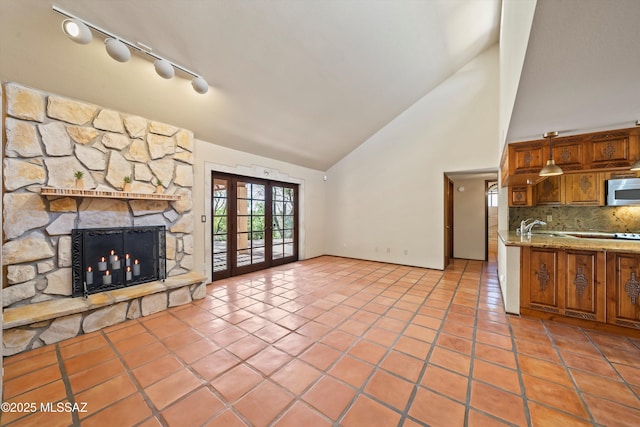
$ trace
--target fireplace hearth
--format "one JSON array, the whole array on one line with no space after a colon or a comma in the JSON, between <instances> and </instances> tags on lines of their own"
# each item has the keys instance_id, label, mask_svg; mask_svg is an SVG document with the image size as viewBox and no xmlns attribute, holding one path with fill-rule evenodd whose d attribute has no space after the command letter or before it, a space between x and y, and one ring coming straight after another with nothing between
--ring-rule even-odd
<instances>
[{"instance_id":1,"label":"fireplace hearth","mask_svg":"<svg viewBox=\"0 0 640 427\"><path fill-rule=\"evenodd\" d=\"M73 283L72 296L79 297L110 290L117 289L166 278L166 231L165 226L146 226L140 227L85 229L72 229L72 257Z\"/></svg>"}]
</instances>

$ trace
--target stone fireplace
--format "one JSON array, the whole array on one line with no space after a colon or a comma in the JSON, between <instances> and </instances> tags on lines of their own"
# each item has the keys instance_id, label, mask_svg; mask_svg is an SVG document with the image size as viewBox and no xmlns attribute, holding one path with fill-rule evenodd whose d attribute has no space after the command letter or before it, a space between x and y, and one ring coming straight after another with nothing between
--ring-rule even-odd
<instances>
[{"instance_id":1,"label":"stone fireplace","mask_svg":"<svg viewBox=\"0 0 640 427\"><path fill-rule=\"evenodd\" d=\"M6 109L3 157L3 255L4 355L12 354L154 312L205 296L204 277L194 273L192 193L193 179L193 134L185 129L10 83L5 83L3 93ZM78 294L74 279L91 267L95 283L105 275L94 260L77 268L74 262L74 230L125 228L162 227L165 231L162 267L153 280L142 280L142 271L138 281L131 279L132 287L117 291L101 289L87 298L70 298ZM126 280L127 272L125 267L111 277L112 282ZM116 255L126 256L128 248L121 248ZM82 176L82 183L76 182L76 174ZM177 294L182 282L186 288Z\"/></svg>"},{"instance_id":2,"label":"stone fireplace","mask_svg":"<svg viewBox=\"0 0 640 427\"><path fill-rule=\"evenodd\" d=\"M106 291L123 288L153 281L166 279L166 261L165 226L148 226L146 227L83 229L73 229L72 234L72 275L73 283L72 296L79 297Z\"/></svg>"}]
</instances>

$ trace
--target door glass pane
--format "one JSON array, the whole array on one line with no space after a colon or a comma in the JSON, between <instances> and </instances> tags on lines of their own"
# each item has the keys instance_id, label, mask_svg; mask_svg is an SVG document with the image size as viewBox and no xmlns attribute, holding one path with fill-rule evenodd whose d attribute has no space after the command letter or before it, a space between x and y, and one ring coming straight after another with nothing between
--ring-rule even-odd
<instances>
[{"instance_id":1,"label":"door glass pane","mask_svg":"<svg viewBox=\"0 0 640 427\"><path fill-rule=\"evenodd\" d=\"M294 201L294 190L291 188L285 188L284 191L284 200L289 201Z\"/></svg>"},{"instance_id":2,"label":"door glass pane","mask_svg":"<svg viewBox=\"0 0 640 427\"><path fill-rule=\"evenodd\" d=\"M265 186L260 184L251 184L252 187L250 193L252 196L251 198L255 200L265 200Z\"/></svg>"},{"instance_id":3,"label":"door glass pane","mask_svg":"<svg viewBox=\"0 0 640 427\"><path fill-rule=\"evenodd\" d=\"M294 206L293 202L285 202L284 205L284 214L287 215L293 215Z\"/></svg>"},{"instance_id":4,"label":"door glass pane","mask_svg":"<svg viewBox=\"0 0 640 427\"><path fill-rule=\"evenodd\" d=\"M274 200L273 206L273 210L272 215L283 215L284 213L284 207L282 203L283 202L275 202Z\"/></svg>"},{"instance_id":5,"label":"door glass pane","mask_svg":"<svg viewBox=\"0 0 640 427\"><path fill-rule=\"evenodd\" d=\"M251 230L251 216L248 216L238 215L237 220L237 229L238 233L250 232Z\"/></svg>"},{"instance_id":6,"label":"door glass pane","mask_svg":"<svg viewBox=\"0 0 640 427\"><path fill-rule=\"evenodd\" d=\"M251 239L252 237L251 246L253 248L264 248L264 234L262 233L252 233Z\"/></svg>"},{"instance_id":7,"label":"door glass pane","mask_svg":"<svg viewBox=\"0 0 640 427\"><path fill-rule=\"evenodd\" d=\"M273 197L272 197L274 201L282 201L284 196L283 195L283 188L281 187L274 186L272 191Z\"/></svg>"},{"instance_id":8,"label":"door glass pane","mask_svg":"<svg viewBox=\"0 0 640 427\"><path fill-rule=\"evenodd\" d=\"M284 246L284 256L286 257L293 256L293 243L286 243Z\"/></svg>"},{"instance_id":9,"label":"door glass pane","mask_svg":"<svg viewBox=\"0 0 640 427\"><path fill-rule=\"evenodd\" d=\"M236 266L239 267L246 266L251 264L251 251L249 250L244 250L242 251L237 251L236 254L237 258L236 259Z\"/></svg>"},{"instance_id":10,"label":"door glass pane","mask_svg":"<svg viewBox=\"0 0 640 427\"><path fill-rule=\"evenodd\" d=\"M248 233L237 233L237 248L239 252L247 252L250 247L250 237L249 239L250 234Z\"/></svg>"},{"instance_id":11,"label":"door glass pane","mask_svg":"<svg viewBox=\"0 0 640 427\"><path fill-rule=\"evenodd\" d=\"M213 188L213 196L216 197L221 197L226 198L227 196L227 180L218 179L214 179Z\"/></svg>"},{"instance_id":12,"label":"door glass pane","mask_svg":"<svg viewBox=\"0 0 640 427\"><path fill-rule=\"evenodd\" d=\"M292 229L293 227L294 222L293 221L293 216L285 216L284 219L284 229Z\"/></svg>"},{"instance_id":13,"label":"door glass pane","mask_svg":"<svg viewBox=\"0 0 640 427\"><path fill-rule=\"evenodd\" d=\"M278 259L283 257L284 253L284 249L283 245L275 245L274 243L272 250L272 258L274 259Z\"/></svg>"},{"instance_id":14,"label":"door glass pane","mask_svg":"<svg viewBox=\"0 0 640 427\"><path fill-rule=\"evenodd\" d=\"M252 252L252 263L255 264L260 263L265 261L265 255L264 248L260 249L262 250L255 250L255 248Z\"/></svg>"},{"instance_id":15,"label":"door glass pane","mask_svg":"<svg viewBox=\"0 0 640 427\"><path fill-rule=\"evenodd\" d=\"M282 237L283 228L284 222L284 217L282 216L273 216L272 231L273 239L281 239Z\"/></svg>"},{"instance_id":16,"label":"door glass pane","mask_svg":"<svg viewBox=\"0 0 640 427\"><path fill-rule=\"evenodd\" d=\"M294 235L293 230L285 230L284 232L284 236L285 242L291 242L293 241L293 237Z\"/></svg>"},{"instance_id":17,"label":"door glass pane","mask_svg":"<svg viewBox=\"0 0 640 427\"><path fill-rule=\"evenodd\" d=\"M257 215L264 215L265 213L265 202L263 201L258 201L254 200L251 205L252 207L252 214Z\"/></svg>"}]
</instances>

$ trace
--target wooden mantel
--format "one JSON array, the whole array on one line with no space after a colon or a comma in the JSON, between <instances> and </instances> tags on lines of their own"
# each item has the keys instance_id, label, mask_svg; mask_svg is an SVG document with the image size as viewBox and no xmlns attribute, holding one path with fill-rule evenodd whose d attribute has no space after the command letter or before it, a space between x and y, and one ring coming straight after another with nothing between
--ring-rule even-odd
<instances>
[{"instance_id":1,"label":"wooden mantel","mask_svg":"<svg viewBox=\"0 0 640 427\"><path fill-rule=\"evenodd\" d=\"M140 193L117 191L85 190L81 189L42 187L40 193L42 196L61 196L72 197L95 198L127 199L148 200L177 201L182 199L182 195L177 195L150 193Z\"/></svg>"}]
</instances>

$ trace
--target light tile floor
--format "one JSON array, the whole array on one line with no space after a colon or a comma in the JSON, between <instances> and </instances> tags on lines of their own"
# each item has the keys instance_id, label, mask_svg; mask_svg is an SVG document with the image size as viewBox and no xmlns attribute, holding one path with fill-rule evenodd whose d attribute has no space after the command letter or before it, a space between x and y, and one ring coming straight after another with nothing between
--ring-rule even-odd
<instances>
[{"instance_id":1,"label":"light tile floor","mask_svg":"<svg viewBox=\"0 0 640 427\"><path fill-rule=\"evenodd\" d=\"M559 324L509 316L504 313L494 264L457 259L445 272L325 256L210 284L205 300L4 359L4 401L10 403L49 402L86 403L86 412L2 413L1 425L17 426L159 426L334 426L564 426L583 425L640 426L640 341Z\"/></svg>"}]
</instances>

